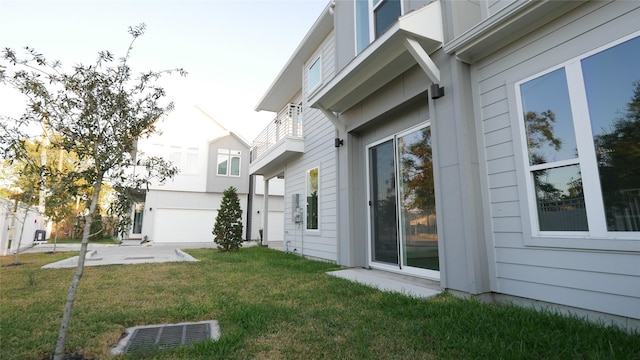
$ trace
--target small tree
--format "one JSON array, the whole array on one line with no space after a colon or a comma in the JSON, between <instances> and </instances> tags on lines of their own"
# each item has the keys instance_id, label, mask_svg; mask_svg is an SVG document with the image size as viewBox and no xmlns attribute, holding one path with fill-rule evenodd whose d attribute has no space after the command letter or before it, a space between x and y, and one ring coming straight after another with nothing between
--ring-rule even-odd
<instances>
[{"instance_id":1,"label":"small tree","mask_svg":"<svg viewBox=\"0 0 640 360\"><path fill-rule=\"evenodd\" d=\"M50 137L54 148L75 153L78 158L72 170L65 174L69 184L85 183L90 196L88 210L84 216L84 224L78 264L68 291L54 355L54 360L63 360L66 340L78 287L83 274L88 243L103 184L112 183L115 189L133 188L142 189L154 178L163 181L174 176L178 169L160 158L136 159L136 144L139 139L148 137L156 132L156 121L173 109L173 103L163 104L165 90L154 83L163 75L173 71L151 71L134 76L128 62L134 41L144 32L144 24L129 29L132 39L125 56L118 60L108 51L99 53L97 62L92 65L74 65L68 74L64 72L60 62L51 62L33 49L26 48L27 56L23 60L11 49L3 49L0 65L0 82L12 86L27 97L27 105L24 115L19 119L8 118L0 124L0 155L5 159L25 157L25 139L29 139L28 130L30 125L49 129L55 136ZM144 174L132 173L133 166L142 166L147 170ZM181 74L186 74L182 69L174 69ZM128 216L129 209L120 207L128 212L120 216Z\"/></svg>"},{"instance_id":2,"label":"small tree","mask_svg":"<svg viewBox=\"0 0 640 360\"><path fill-rule=\"evenodd\" d=\"M242 213L238 197L237 191L234 187L230 187L224 191L221 206L219 210L214 228L212 232L214 236L214 242L217 244L220 251L237 251L242 245L242 233L243 229L242 220Z\"/></svg>"}]
</instances>

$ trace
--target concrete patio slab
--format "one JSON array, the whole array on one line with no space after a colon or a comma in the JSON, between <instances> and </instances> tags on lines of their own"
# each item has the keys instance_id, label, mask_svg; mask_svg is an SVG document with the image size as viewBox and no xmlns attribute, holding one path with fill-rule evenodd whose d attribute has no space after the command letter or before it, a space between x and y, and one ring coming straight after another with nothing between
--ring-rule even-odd
<instances>
[{"instance_id":1,"label":"concrete patio slab","mask_svg":"<svg viewBox=\"0 0 640 360\"><path fill-rule=\"evenodd\" d=\"M181 249L212 248L216 248L216 243L167 243L157 244L153 243L137 244L129 242L127 245L115 245L89 244L88 250L85 259L85 266L93 266L119 264L132 264L166 262L199 261ZM79 255L73 257L43 266L42 269L57 268L69 268L78 266ZM35 252L49 252L53 251L53 244L44 244L35 246L22 253ZM61 244L56 246L56 251L60 252L67 251L80 251L80 244ZM244 242L243 247L255 246L256 242Z\"/></svg>"},{"instance_id":2,"label":"concrete patio slab","mask_svg":"<svg viewBox=\"0 0 640 360\"><path fill-rule=\"evenodd\" d=\"M327 272L328 275L334 276L356 282L385 291L402 293L413 297L424 298L429 298L437 295L442 292L438 282L384 271L360 268L349 269Z\"/></svg>"}]
</instances>

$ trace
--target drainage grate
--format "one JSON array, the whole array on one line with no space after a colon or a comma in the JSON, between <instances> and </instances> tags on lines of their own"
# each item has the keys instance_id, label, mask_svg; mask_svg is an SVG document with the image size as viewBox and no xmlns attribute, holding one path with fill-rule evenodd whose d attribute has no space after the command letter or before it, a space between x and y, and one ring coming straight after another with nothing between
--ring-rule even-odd
<instances>
[{"instance_id":1,"label":"drainage grate","mask_svg":"<svg viewBox=\"0 0 640 360\"><path fill-rule=\"evenodd\" d=\"M154 256L144 256L140 257L125 257L124 260L143 260L154 259Z\"/></svg>"},{"instance_id":2,"label":"drainage grate","mask_svg":"<svg viewBox=\"0 0 640 360\"><path fill-rule=\"evenodd\" d=\"M133 353L150 349L163 349L177 347L211 339L216 340L219 338L220 334L217 321L205 321L196 323L186 323L163 325L141 326L127 329L117 347L111 350L111 354Z\"/></svg>"}]
</instances>

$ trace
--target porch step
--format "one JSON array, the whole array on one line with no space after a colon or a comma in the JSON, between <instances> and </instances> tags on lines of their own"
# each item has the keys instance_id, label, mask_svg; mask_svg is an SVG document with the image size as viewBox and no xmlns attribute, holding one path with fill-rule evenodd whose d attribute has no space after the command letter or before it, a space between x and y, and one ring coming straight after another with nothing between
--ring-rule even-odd
<instances>
[{"instance_id":1,"label":"porch step","mask_svg":"<svg viewBox=\"0 0 640 360\"><path fill-rule=\"evenodd\" d=\"M421 298L429 298L437 295L442 292L439 282L416 277L377 270L360 268L349 269L327 272L328 275L334 276L356 282L379 289L383 291L398 292L411 296Z\"/></svg>"}]
</instances>

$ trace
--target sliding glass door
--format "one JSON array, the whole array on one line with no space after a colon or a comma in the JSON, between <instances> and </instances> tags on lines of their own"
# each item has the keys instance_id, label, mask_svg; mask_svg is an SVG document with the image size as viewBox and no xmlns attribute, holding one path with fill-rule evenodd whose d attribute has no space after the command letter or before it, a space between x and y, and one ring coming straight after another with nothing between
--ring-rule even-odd
<instances>
[{"instance_id":1,"label":"sliding glass door","mask_svg":"<svg viewBox=\"0 0 640 360\"><path fill-rule=\"evenodd\" d=\"M432 151L430 127L428 125L401 133L368 147L370 230L370 262L372 266L379 266L432 277L439 277L438 237L437 233Z\"/></svg>"}]
</instances>

